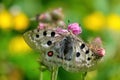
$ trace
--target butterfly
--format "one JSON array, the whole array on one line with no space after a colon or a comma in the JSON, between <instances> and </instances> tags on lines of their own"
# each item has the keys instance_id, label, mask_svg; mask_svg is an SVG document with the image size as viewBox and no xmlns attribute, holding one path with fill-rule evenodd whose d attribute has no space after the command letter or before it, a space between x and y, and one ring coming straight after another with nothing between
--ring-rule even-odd
<instances>
[{"instance_id":1,"label":"butterfly","mask_svg":"<svg viewBox=\"0 0 120 80\"><path fill-rule=\"evenodd\" d=\"M66 71L75 72L86 71L84 72L93 70L99 61L100 61L104 54L104 50L101 46L101 40L98 38L94 39L91 43L88 44L84 42L81 38L74 34L73 33L72 31L64 30L58 30L61 28L51 27L47 27L42 29L36 28L36 29L25 32L23 38L24 36L24 39L29 46L35 50L40 52L41 54L41 58L40 56L41 62L41 63L45 65L46 67L50 68L54 66L61 67L63 67Z\"/></svg>"}]
</instances>

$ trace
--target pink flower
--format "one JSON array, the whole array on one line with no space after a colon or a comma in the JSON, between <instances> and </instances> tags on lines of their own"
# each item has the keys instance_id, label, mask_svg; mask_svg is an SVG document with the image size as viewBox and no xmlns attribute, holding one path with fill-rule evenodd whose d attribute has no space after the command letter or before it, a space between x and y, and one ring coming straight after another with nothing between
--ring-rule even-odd
<instances>
[{"instance_id":1,"label":"pink flower","mask_svg":"<svg viewBox=\"0 0 120 80\"><path fill-rule=\"evenodd\" d=\"M104 56L105 54L105 49L103 48L101 48L97 50L97 54L100 56Z\"/></svg>"},{"instance_id":2,"label":"pink flower","mask_svg":"<svg viewBox=\"0 0 120 80\"><path fill-rule=\"evenodd\" d=\"M61 34L69 32L68 31L64 29L60 28L57 28L56 31L56 33Z\"/></svg>"},{"instance_id":3,"label":"pink flower","mask_svg":"<svg viewBox=\"0 0 120 80\"><path fill-rule=\"evenodd\" d=\"M40 29L44 29L46 25L47 24L41 23L40 22L38 28Z\"/></svg>"},{"instance_id":4,"label":"pink flower","mask_svg":"<svg viewBox=\"0 0 120 80\"><path fill-rule=\"evenodd\" d=\"M102 41L100 37L96 37L94 40L94 42L100 45L102 45Z\"/></svg>"},{"instance_id":5,"label":"pink flower","mask_svg":"<svg viewBox=\"0 0 120 80\"><path fill-rule=\"evenodd\" d=\"M96 51L97 54L102 57L103 56L105 55L105 50L106 49L102 48L102 41L100 37L96 37L98 38L95 38L93 42L95 42L93 44L95 45Z\"/></svg>"},{"instance_id":6,"label":"pink flower","mask_svg":"<svg viewBox=\"0 0 120 80\"><path fill-rule=\"evenodd\" d=\"M68 26L68 31L72 31L73 34L77 35L83 32L82 31L82 30L78 23L73 23L69 25Z\"/></svg>"}]
</instances>

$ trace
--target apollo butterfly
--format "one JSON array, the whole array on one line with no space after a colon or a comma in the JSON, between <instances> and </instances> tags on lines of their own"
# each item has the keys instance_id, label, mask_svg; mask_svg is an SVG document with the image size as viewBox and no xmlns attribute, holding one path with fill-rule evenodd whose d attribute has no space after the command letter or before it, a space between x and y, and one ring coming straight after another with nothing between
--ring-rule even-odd
<instances>
[{"instance_id":1,"label":"apollo butterfly","mask_svg":"<svg viewBox=\"0 0 120 80\"><path fill-rule=\"evenodd\" d=\"M45 66L49 68L55 66L59 67L63 67L66 71L74 72L87 71L93 70L95 66L96 66L98 61L104 56L105 52L101 45L102 44L100 38L96 38L94 41L89 44L85 43L81 38L77 36L77 35L82 32L75 32L76 30L73 25L75 23L69 25L72 26L73 26L72 28L70 27L69 26L68 30L64 28L64 29L58 26L54 25L53 24L49 25L45 23L42 23L38 25L42 27L40 27L33 30L27 31L29 32L24 33L24 38L26 42L29 46L35 50L39 51L41 54L41 63L45 65ZM78 23L77 26L79 26Z\"/></svg>"}]
</instances>

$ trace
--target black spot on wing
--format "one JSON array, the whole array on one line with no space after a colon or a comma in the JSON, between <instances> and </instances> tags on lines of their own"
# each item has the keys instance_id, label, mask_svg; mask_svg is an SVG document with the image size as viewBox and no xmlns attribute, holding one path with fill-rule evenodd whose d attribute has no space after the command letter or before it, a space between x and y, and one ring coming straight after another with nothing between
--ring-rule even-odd
<instances>
[{"instance_id":1,"label":"black spot on wing","mask_svg":"<svg viewBox=\"0 0 120 80\"><path fill-rule=\"evenodd\" d=\"M37 29L37 32L39 32L39 29Z\"/></svg>"},{"instance_id":2,"label":"black spot on wing","mask_svg":"<svg viewBox=\"0 0 120 80\"><path fill-rule=\"evenodd\" d=\"M48 46L49 44L49 47L52 43L53 42L49 40L47 43Z\"/></svg>"},{"instance_id":3,"label":"black spot on wing","mask_svg":"<svg viewBox=\"0 0 120 80\"><path fill-rule=\"evenodd\" d=\"M80 52L77 52L76 55L76 57L79 57L80 56Z\"/></svg>"},{"instance_id":4,"label":"black spot on wing","mask_svg":"<svg viewBox=\"0 0 120 80\"><path fill-rule=\"evenodd\" d=\"M39 38L39 34L36 34L36 38Z\"/></svg>"},{"instance_id":5,"label":"black spot on wing","mask_svg":"<svg viewBox=\"0 0 120 80\"><path fill-rule=\"evenodd\" d=\"M90 58L89 56L87 59L88 61L92 59Z\"/></svg>"},{"instance_id":6,"label":"black spot on wing","mask_svg":"<svg viewBox=\"0 0 120 80\"><path fill-rule=\"evenodd\" d=\"M51 32L51 37L54 37L55 36L55 32Z\"/></svg>"},{"instance_id":7,"label":"black spot on wing","mask_svg":"<svg viewBox=\"0 0 120 80\"><path fill-rule=\"evenodd\" d=\"M82 49L86 46L85 45L83 42L82 45L81 44L80 49Z\"/></svg>"},{"instance_id":8,"label":"black spot on wing","mask_svg":"<svg viewBox=\"0 0 120 80\"><path fill-rule=\"evenodd\" d=\"M88 51L87 49L85 53L88 54L89 52L89 48Z\"/></svg>"},{"instance_id":9,"label":"black spot on wing","mask_svg":"<svg viewBox=\"0 0 120 80\"><path fill-rule=\"evenodd\" d=\"M94 54L91 54L91 56L94 56Z\"/></svg>"},{"instance_id":10,"label":"black spot on wing","mask_svg":"<svg viewBox=\"0 0 120 80\"><path fill-rule=\"evenodd\" d=\"M46 36L47 35L47 31L44 31L43 34L43 36Z\"/></svg>"}]
</instances>

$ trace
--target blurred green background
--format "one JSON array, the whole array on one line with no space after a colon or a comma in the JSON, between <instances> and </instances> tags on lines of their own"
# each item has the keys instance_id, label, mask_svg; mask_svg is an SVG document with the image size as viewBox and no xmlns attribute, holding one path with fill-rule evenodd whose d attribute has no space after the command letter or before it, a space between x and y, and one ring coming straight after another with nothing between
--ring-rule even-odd
<instances>
[{"instance_id":1,"label":"blurred green background","mask_svg":"<svg viewBox=\"0 0 120 80\"><path fill-rule=\"evenodd\" d=\"M30 18L34 17L35 15L46 11L52 9L60 7L63 8L63 11L65 15L65 21L67 25L69 19L72 24L72 22L76 22L80 23L83 31L81 35L80 36L86 41L88 41L95 37L99 37L98 36L102 38L103 44L106 50L106 54L99 65L95 71L89 72L88 73L86 77L86 80L120 80L120 75L119 77L120 71L120 0L0 0L0 80L39 80L39 65L37 61L39 57L39 53L34 51L27 46L22 37L23 33L28 30L37 27L38 23L33 21L30 21ZM58 80L80 80L80 74L82 73L72 73L65 71L61 68L60 69L58 75ZM44 80L50 80L50 72L46 71L45 73L44 71Z\"/></svg>"}]
</instances>

